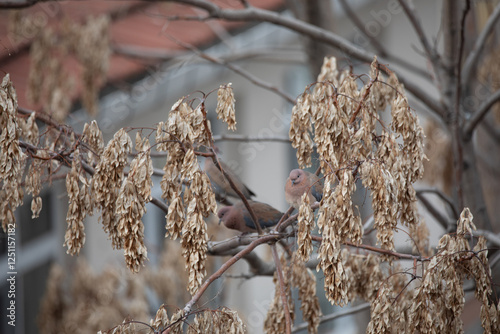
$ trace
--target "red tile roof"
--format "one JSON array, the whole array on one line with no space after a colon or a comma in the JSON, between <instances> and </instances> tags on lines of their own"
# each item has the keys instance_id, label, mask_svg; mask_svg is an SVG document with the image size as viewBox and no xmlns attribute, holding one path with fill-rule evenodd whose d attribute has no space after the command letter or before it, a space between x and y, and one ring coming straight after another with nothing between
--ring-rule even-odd
<instances>
[{"instance_id":1,"label":"red tile roof","mask_svg":"<svg viewBox=\"0 0 500 334\"><path fill-rule=\"evenodd\" d=\"M9 10L0 10L0 71L9 73L18 93L19 105L28 108L39 108L28 103L26 96L30 64L29 53L29 48L35 37L36 27L45 27L49 26L55 29L61 29L63 18L78 22L84 22L88 17L108 14L112 19L112 24L110 30L110 38L112 46L119 47L151 48L155 50L165 50L165 53L184 50L175 40L197 46L202 46L217 41L217 35L212 28L215 23L228 30L243 26L243 23L225 22L214 20L207 22L168 20L168 17L176 15L204 15L203 11L194 9L181 4L166 2L118 1L62 1L60 2L43 2L22 10L21 17L32 21L19 37L8 31ZM147 63L131 56L114 52L111 56L107 77L107 83L116 83L145 72ZM256 7L274 10L280 8L285 0L250 0L251 4ZM76 60L69 59L64 64L65 68L69 73L78 75L82 70ZM218 0L213 2L225 7L242 7L241 0ZM74 98L78 98L81 89L78 84Z\"/></svg>"}]
</instances>

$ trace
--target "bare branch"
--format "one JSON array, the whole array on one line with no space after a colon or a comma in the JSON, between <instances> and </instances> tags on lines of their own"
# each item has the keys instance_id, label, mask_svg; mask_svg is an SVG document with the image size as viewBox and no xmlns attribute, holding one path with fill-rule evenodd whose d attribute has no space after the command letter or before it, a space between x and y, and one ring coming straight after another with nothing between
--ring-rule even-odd
<instances>
[{"instance_id":1,"label":"bare branch","mask_svg":"<svg viewBox=\"0 0 500 334\"><path fill-rule=\"evenodd\" d=\"M304 60L303 50L292 47L277 47L272 49L266 48L254 48L250 50L245 50L241 52L237 50L232 51L231 54L224 55L219 57L223 62L232 62L251 59L256 60L262 60L270 62L277 62L281 63L286 62L303 64ZM159 61L157 60L184 62L189 58L189 62L193 62L191 51L178 51L166 50L165 48L145 47L134 45L116 44L112 46L113 52L129 57L141 59L145 61Z\"/></svg>"},{"instance_id":2,"label":"bare branch","mask_svg":"<svg viewBox=\"0 0 500 334\"><path fill-rule=\"evenodd\" d=\"M413 64L393 55L388 53L387 51L377 38L367 33L363 23L356 14L351 8L345 0L339 0L340 3L343 9L351 21L376 50L378 56L385 58L389 60L394 64L400 65L406 69L411 71L422 76L427 79L431 79L429 73L425 70Z\"/></svg>"},{"instance_id":3,"label":"bare branch","mask_svg":"<svg viewBox=\"0 0 500 334\"><path fill-rule=\"evenodd\" d=\"M464 87L468 85L470 81L472 72L477 64L478 58L482 54L482 50L486 42L487 38L490 34L495 26L499 23L500 13L500 4L497 4L493 12L486 23L483 29L477 38L473 48L465 61L462 72L463 72L461 83Z\"/></svg>"},{"instance_id":4,"label":"bare branch","mask_svg":"<svg viewBox=\"0 0 500 334\"><path fill-rule=\"evenodd\" d=\"M31 0L17 1L13 0L9 1L5 1L1 1L0 4L0 9L18 9L30 7L36 5L37 3L53 1L54 0Z\"/></svg>"},{"instance_id":5,"label":"bare branch","mask_svg":"<svg viewBox=\"0 0 500 334\"><path fill-rule=\"evenodd\" d=\"M243 259L246 260L250 267L251 272L253 276L268 276L273 275L275 270L275 266L271 263L269 263L260 258L254 251L243 256ZM220 253L208 252L207 253L213 256L231 256L235 255L239 252L245 248L242 246L238 246L240 247L230 249ZM251 276L247 276L248 279Z\"/></svg>"},{"instance_id":6,"label":"bare branch","mask_svg":"<svg viewBox=\"0 0 500 334\"><path fill-rule=\"evenodd\" d=\"M166 214L168 214L168 210L169 208L166 204L166 203L161 200L160 199L153 196L152 197L150 202L155 205L160 209Z\"/></svg>"},{"instance_id":7,"label":"bare branch","mask_svg":"<svg viewBox=\"0 0 500 334\"><path fill-rule=\"evenodd\" d=\"M474 130L481 121L491 109L494 104L500 102L500 90L496 91L496 92L489 96L489 98L481 104L476 112L472 117L467 123L464 128L464 133L467 138L471 137Z\"/></svg>"},{"instance_id":8,"label":"bare branch","mask_svg":"<svg viewBox=\"0 0 500 334\"><path fill-rule=\"evenodd\" d=\"M448 219L438 211L436 207L421 193L417 193L417 196L420 201L420 202L427 210L445 230L446 231L450 232L449 229L450 229L452 225L452 221Z\"/></svg>"},{"instance_id":9,"label":"bare branch","mask_svg":"<svg viewBox=\"0 0 500 334\"><path fill-rule=\"evenodd\" d=\"M249 136L234 134L224 134L222 135L217 135L213 137L215 141L224 141L247 142L277 142L290 143L290 140L288 136L273 136L269 137L265 136Z\"/></svg>"},{"instance_id":10,"label":"bare branch","mask_svg":"<svg viewBox=\"0 0 500 334\"><path fill-rule=\"evenodd\" d=\"M500 235L487 230L483 230L479 229L474 231L473 230L473 235L478 235L483 236L492 244L497 247L500 247Z\"/></svg>"},{"instance_id":11,"label":"bare branch","mask_svg":"<svg viewBox=\"0 0 500 334\"><path fill-rule=\"evenodd\" d=\"M278 87L260 79L242 68L236 65L230 63L221 59L216 58L209 55L203 52L197 48L192 45L170 37L169 38L173 41L181 46L190 50L201 58L209 61L215 64L221 65L240 75L248 80L257 86L264 88L275 93L283 98L289 102L295 105L295 98L278 88Z\"/></svg>"},{"instance_id":12,"label":"bare branch","mask_svg":"<svg viewBox=\"0 0 500 334\"><path fill-rule=\"evenodd\" d=\"M421 189L416 189L416 194L432 193L436 195L442 199L443 201L447 203L453 214L453 219L458 219L459 218L459 214L457 209L451 198L450 198L445 194L441 191L435 188L423 188Z\"/></svg>"},{"instance_id":13,"label":"bare branch","mask_svg":"<svg viewBox=\"0 0 500 334\"><path fill-rule=\"evenodd\" d=\"M356 14L347 3L346 0L339 0L340 4L352 23L354 24L363 35L364 37L368 39L370 43L376 50L378 55L384 57L388 55L385 49L379 41L379 40L368 34L367 34L362 22Z\"/></svg>"},{"instance_id":14,"label":"bare branch","mask_svg":"<svg viewBox=\"0 0 500 334\"><path fill-rule=\"evenodd\" d=\"M251 252L258 246L264 243L275 241L278 235L265 235L254 241L227 261L214 273L208 278L205 281L200 287L192 298L185 306L183 309L184 314L190 313L193 306L199 300L211 283L217 279L235 263L247 254Z\"/></svg>"},{"instance_id":15,"label":"bare branch","mask_svg":"<svg viewBox=\"0 0 500 334\"><path fill-rule=\"evenodd\" d=\"M326 30L296 19L287 17L271 11L253 7L242 9L223 9L211 2L204 0L167 0L173 2L177 2L201 8L207 11L208 15L212 18L222 19L230 21L252 21L267 22L284 27L296 32L323 42L338 49L348 55L356 59L369 63L373 60L373 54L359 47L347 40L337 35ZM446 113L442 105L410 80L398 72L398 80L405 85L406 89L425 104L431 111L435 112L438 116L443 117ZM379 63L386 63L388 59L380 58Z\"/></svg>"},{"instance_id":16,"label":"bare branch","mask_svg":"<svg viewBox=\"0 0 500 334\"><path fill-rule=\"evenodd\" d=\"M238 236L230 238L225 240L208 242L207 254L212 255L219 255L223 256L226 255L230 255L233 249L243 246L249 245L260 237L257 233L248 233L246 234L242 234ZM286 238L289 234L283 233L279 234L277 233L273 233L276 239ZM268 234L271 235L271 233Z\"/></svg>"},{"instance_id":17,"label":"bare branch","mask_svg":"<svg viewBox=\"0 0 500 334\"><path fill-rule=\"evenodd\" d=\"M401 253L364 244L355 244L351 242L347 241L343 244L350 247L362 249L386 255L389 255L399 259L419 261L421 262L425 261L429 261L430 258L421 256L420 255L416 255ZM323 240L322 236L313 235L312 240L320 242Z\"/></svg>"},{"instance_id":18,"label":"bare branch","mask_svg":"<svg viewBox=\"0 0 500 334\"><path fill-rule=\"evenodd\" d=\"M351 315L371 308L369 303L364 303L359 305L350 307L350 308L336 312L320 317L319 323L323 323L329 321L334 320L338 318ZM292 332L293 333L298 332L300 331L308 328L308 324L309 323L305 322L293 327Z\"/></svg>"},{"instance_id":19,"label":"bare branch","mask_svg":"<svg viewBox=\"0 0 500 334\"><path fill-rule=\"evenodd\" d=\"M426 37L421 23L419 18L415 12L413 5L411 5L405 0L398 0L415 30L415 31L426 54L432 65L433 73L434 78L438 79L438 70L441 66L438 53L431 45Z\"/></svg>"}]
</instances>

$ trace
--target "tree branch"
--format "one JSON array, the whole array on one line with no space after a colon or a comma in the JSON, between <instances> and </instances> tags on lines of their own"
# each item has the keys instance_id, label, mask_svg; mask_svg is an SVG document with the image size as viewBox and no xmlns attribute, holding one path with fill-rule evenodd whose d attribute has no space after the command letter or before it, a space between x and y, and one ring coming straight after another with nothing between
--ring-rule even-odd
<instances>
[{"instance_id":1,"label":"tree branch","mask_svg":"<svg viewBox=\"0 0 500 334\"><path fill-rule=\"evenodd\" d=\"M223 60L211 56L203 52L194 46L176 39L168 37L173 41L181 46L190 50L201 58L209 61L215 64L223 66L245 78L257 86L261 87L265 89L273 92L280 96L289 102L295 105L295 98L280 89L276 86L262 80L240 67Z\"/></svg>"},{"instance_id":2,"label":"tree branch","mask_svg":"<svg viewBox=\"0 0 500 334\"><path fill-rule=\"evenodd\" d=\"M427 210L436 220L447 232L451 232L450 229L452 225L452 221L448 219L438 211L434 205L428 200L424 197L422 193L417 193L417 196L420 201L420 202Z\"/></svg>"},{"instance_id":3,"label":"tree branch","mask_svg":"<svg viewBox=\"0 0 500 334\"><path fill-rule=\"evenodd\" d=\"M428 79L429 79L429 74L424 70L413 64L393 55L389 54L382 44L373 36L367 33L363 23L352 9L345 0L339 0L340 3L343 9L351 21L376 50L378 56L386 58L392 62L392 63L397 64L407 69Z\"/></svg>"},{"instance_id":4,"label":"tree branch","mask_svg":"<svg viewBox=\"0 0 500 334\"><path fill-rule=\"evenodd\" d=\"M387 52L381 43L375 38L371 35L367 34L362 22L357 15L353 11L346 1L347 0L339 0L340 4L352 23L353 23L374 48L379 56L383 57L387 56Z\"/></svg>"},{"instance_id":5,"label":"tree branch","mask_svg":"<svg viewBox=\"0 0 500 334\"><path fill-rule=\"evenodd\" d=\"M489 242L495 246L500 248L500 235L499 235L487 230L486 230L479 229L472 232L473 235L479 235L485 237Z\"/></svg>"},{"instance_id":6,"label":"tree branch","mask_svg":"<svg viewBox=\"0 0 500 334\"><path fill-rule=\"evenodd\" d=\"M447 196L441 191L437 189L433 188L424 188L422 189L416 189L416 194L432 193L436 195L442 199L443 201L447 203L449 207L453 214L453 217L456 221L459 217L459 214L457 209L456 209L455 205L452 200L452 199Z\"/></svg>"},{"instance_id":7,"label":"tree branch","mask_svg":"<svg viewBox=\"0 0 500 334\"><path fill-rule=\"evenodd\" d=\"M414 28L417 35L424 49L426 54L432 65L434 77L437 79L437 71L440 67L439 56L435 49L433 49L427 39L423 30L422 25L418 17L415 12L414 8L410 8L410 5L404 0L398 0L404 11L411 23Z\"/></svg>"},{"instance_id":8,"label":"tree branch","mask_svg":"<svg viewBox=\"0 0 500 334\"><path fill-rule=\"evenodd\" d=\"M246 246L259 239L261 237L256 233L247 233L224 240L220 241L209 241L208 244L207 254L212 255L228 255L232 250L241 246ZM280 239L288 237L289 235L285 233L270 233L264 235L274 235L275 239Z\"/></svg>"},{"instance_id":9,"label":"tree branch","mask_svg":"<svg viewBox=\"0 0 500 334\"><path fill-rule=\"evenodd\" d=\"M153 196L152 197L150 202L155 205L160 209L166 214L168 214L168 210L169 208L166 204L166 203L161 200L160 199Z\"/></svg>"},{"instance_id":10,"label":"tree branch","mask_svg":"<svg viewBox=\"0 0 500 334\"><path fill-rule=\"evenodd\" d=\"M352 247L366 250L386 255L389 255L399 259L412 260L423 262L423 261L427 261L431 258L420 256L421 255L416 255L401 253L376 247L368 245L360 244L359 245L348 241L345 241L344 245ZM322 242L323 236L313 235L310 237L315 241Z\"/></svg>"},{"instance_id":11,"label":"tree branch","mask_svg":"<svg viewBox=\"0 0 500 334\"><path fill-rule=\"evenodd\" d=\"M183 309L183 313L186 314L190 313L193 306L199 300L211 283L217 279L235 263L242 258L247 254L251 252L258 246L264 243L274 241L279 237L276 235L265 235L255 240L246 247L231 258L227 261L214 273L208 278L205 281L200 287L191 300L187 303ZM164 333L165 331L161 332Z\"/></svg>"},{"instance_id":12,"label":"tree branch","mask_svg":"<svg viewBox=\"0 0 500 334\"><path fill-rule=\"evenodd\" d=\"M275 266L261 259L254 251L243 256L243 259L247 261L248 265L250 266L250 270L253 275L248 277L259 276L272 276L275 271ZM235 255L239 252L245 248L241 246L240 247L234 248L221 253L213 254L215 253L207 253L213 256L231 256Z\"/></svg>"},{"instance_id":13,"label":"tree branch","mask_svg":"<svg viewBox=\"0 0 500 334\"><path fill-rule=\"evenodd\" d=\"M16 9L27 8L36 5L37 3L53 1L54 0L27 0L23 1L1 1L0 4L0 9Z\"/></svg>"},{"instance_id":14,"label":"tree branch","mask_svg":"<svg viewBox=\"0 0 500 334\"><path fill-rule=\"evenodd\" d=\"M467 139L471 137L474 130L481 121L491 109L494 104L500 102L500 89L488 97L488 99L481 104L478 109L473 115L469 121L465 124L464 129L464 134Z\"/></svg>"},{"instance_id":15,"label":"tree branch","mask_svg":"<svg viewBox=\"0 0 500 334\"><path fill-rule=\"evenodd\" d=\"M499 23L500 13L500 3L495 8L493 12L486 23L483 29L477 38L473 48L465 61L462 72L463 72L461 83L462 86L465 87L469 84L471 79L470 77L474 68L476 67L479 56L482 54L482 50L486 42L487 38L490 34L495 26Z\"/></svg>"},{"instance_id":16,"label":"tree branch","mask_svg":"<svg viewBox=\"0 0 500 334\"><path fill-rule=\"evenodd\" d=\"M327 315L321 316L319 322L322 323L329 321L334 320L338 318L350 315L369 309L371 305L368 303L362 303L364 304L357 305L344 310L332 313ZM300 331L308 328L308 324L309 323L305 322L293 327L292 332L293 333L298 332Z\"/></svg>"},{"instance_id":17,"label":"tree branch","mask_svg":"<svg viewBox=\"0 0 500 334\"><path fill-rule=\"evenodd\" d=\"M269 136L271 137L263 136L258 136L260 135L255 136L249 135L249 136L234 134L223 134L221 135L217 135L213 137L215 141L224 141L247 142L276 142L289 143L291 142L288 136Z\"/></svg>"},{"instance_id":18,"label":"tree branch","mask_svg":"<svg viewBox=\"0 0 500 334\"><path fill-rule=\"evenodd\" d=\"M242 9L222 9L215 4L204 0L166 0L172 2L176 2L197 7L207 11L209 18L231 21L248 21L267 22L284 27L308 37L316 39L336 48L350 56L363 62L370 63L373 59L373 54L360 48L349 41L339 36L328 31L296 19L287 17L271 11L253 7ZM445 110L440 103L413 83L403 75L398 73L399 81L404 84L408 91L420 100L432 111L442 118L446 114ZM378 62L383 63L389 62L384 58L380 58ZM160 1L158 0L148 0L151 1Z\"/></svg>"}]
</instances>

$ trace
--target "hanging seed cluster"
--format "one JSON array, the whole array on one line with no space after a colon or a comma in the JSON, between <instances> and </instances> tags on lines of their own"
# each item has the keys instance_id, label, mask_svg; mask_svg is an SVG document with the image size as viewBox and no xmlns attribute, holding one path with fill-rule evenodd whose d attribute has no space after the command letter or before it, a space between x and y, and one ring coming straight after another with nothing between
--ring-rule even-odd
<instances>
[{"instance_id":1,"label":"hanging seed cluster","mask_svg":"<svg viewBox=\"0 0 500 334\"><path fill-rule=\"evenodd\" d=\"M457 231L455 235L445 235L440 239L437 254L431 260L424 275L422 283L418 289L410 311L412 315L409 325L417 331L433 333L463 333L463 325L461 317L465 302L463 284L466 279L475 281L476 285L475 294L476 299L481 303L481 318L483 327L487 333L494 333L500 331L500 313L498 307L491 298L491 273L487 258L486 240L482 236L478 237L477 242L472 249L470 239L476 228L473 222L473 217L469 209L464 208L457 223Z\"/></svg>"},{"instance_id":2,"label":"hanging seed cluster","mask_svg":"<svg viewBox=\"0 0 500 334\"><path fill-rule=\"evenodd\" d=\"M42 200L39 195L42 188L42 183L41 176L44 164L43 160L35 160L29 165L27 174L25 178L25 189L27 194L31 194L33 198L31 204L32 218L37 218L39 215L42 208ZM27 119L21 118L18 119L18 124L24 137L24 140L29 144L36 147L39 143L39 131L35 119L35 115L33 112ZM47 152L41 150L38 154L44 158L48 158Z\"/></svg>"},{"instance_id":3,"label":"hanging seed cluster","mask_svg":"<svg viewBox=\"0 0 500 334\"><path fill-rule=\"evenodd\" d=\"M78 255L85 242L84 219L87 213L91 211L92 200L90 199L89 186L87 179L82 175L81 164L79 154L80 154L78 148L74 153L71 170L66 177L66 188L68 196L68 210L66 219L67 223L67 229L65 235L65 241L63 246L67 247L67 253L73 255ZM79 185L79 180L83 180L81 188Z\"/></svg>"},{"instance_id":4,"label":"hanging seed cluster","mask_svg":"<svg viewBox=\"0 0 500 334\"><path fill-rule=\"evenodd\" d=\"M28 14L19 12L10 16L9 29L14 36L24 36L26 31L35 36L30 49L30 67L27 96L33 104L42 105L52 116L57 122L62 122L66 119L71 107L77 86L77 79L64 65L69 59L78 61L81 65L82 70L78 84L81 88L82 104L91 115L96 115L98 110L98 91L105 82L111 53L109 35L110 18L106 16L90 17L87 21L82 23L64 18L57 23L61 25L60 30L49 26L47 21L43 24L33 25L32 21L38 19Z\"/></svg>"},{"instance_id":5,"label":"hanging seed cluster","mask_svg":"<svg viewBox=\"0 0 500 334\"><path fill-rule=\"evenodd\" d=\"M234 94L232 88L232 84L230 83L226 85L221 85L218 91L218 101L216 109L217 117L218 119L222 119L228 125L228 129L232 130L236 130L235 105L235 101Z\"/></svg>"},{"instance_id":6,"label":"hanging seed cluster","mask_svg":"<svg viewBox=\"0 0 500 334\"><path fill-rule=\"evenodd\" d=\"M101 209L101 215L100 220L103 226L105 232L107 232L112 242L113 248L118 249L123 249L123 240L120 236L118 228L118 221L116 211L118 199L120 195L120 191L124 178L124 169L128 162L127 158L132 147L132 143L128 134L124 129L120 129L109 142L102 153L101 158L95 169L95 173L92 179L92 188L97 208Z\"/></svg>"},{"instance_id":7,"label":"hanging seed cluster","mask_svg":"<svg viewBox=\"0 0 500 334\"><path fill-rule=\"evenodd\" d=\"M150 155L150 145L147 138L142 139L138 131L137 133L136 140L136 151L141 152L130 162L130 170L127 176L123 182L120 189L120 195L117 200L116 207L116 212L119 218L117 224L118 234L123 243L125 259L128 268L135 272L139 271L141 264L142 266L147 258L147 251L144 242L144 226L141 219L146 211L145 205L151 200L151 194L153 167Z\"/></svg>"},{"instance_id":8,"label":"hanging seed cluster","mask_svg":"<svg viewBox=\"0 0 500 334\"><path fill-rule=\"evenodd\" d=\"M156 143L158 151L166 151L168 155L166 163L163 169L165 173L161 181L162 197L170 203L166 219L166 225L167 235L176 240L180 235L183 254L189 274L188 289L193 295L197 290L206 274L205 264L208 238L206 223L203 219L211 213L215 213L217 209L215 198L208 176L200 169L194 150L197 145L211 145L211 133L210 124L205 115L204 103L193 109L182 97L172 108L166 123L159 123L156 134ZM228 124L228 128L233 128L236 123L234 117L234 97L230 85L220 87L218 94L217 112Z\"/></svg>"},{"instance_id":9,"label":"hanging seed cluster","mask_svg":"<svg viewBox=\"0 0 500 334\"><path fill-rule=\"evenodd\" d=\"M96 274L86 262L78 260L70 274L60 266L56 264L51 267L47 281L47 287L43 298L38 316L39 329L41 333L73 333L77 332L96 333L103 328L117 328L116 324L120 324L124 318L132 319L147 319L149 311L147 299L144 293L143 281L135 274L132 278L132 273L107 267L102 273ZM136 333L144 329L144 325L136 325L135 330L127 333ZM132 325L130 329L135 329Z\"/></svg>"},{"instance_id":10,"label":"hanging seed cluster","mask_svg":"<svg viewBox=\"0 0 500 334\"><path fill-rule=\"evenodd\" d=\"M318 255L320 260L318 267L325 275L325 290L327 298L333 303L343 305L349 301L347 290L348 285L339 245L349 240L354 243L360 243L363 235L361 220L354 210L352 197L356 189L356 180L361 179L365 188L370 190L378 243L383 249L394 250L393 234L398 222L414 227L419 223L415 204L416 198L413 183L423 176L423 132L416 117L410 108L402 86L393 73L385 80L380 72L376 57L371 65L370 77L363 82L349 71L338 72L335 58L326 58L316 83L308 88L298 99L293 109L289 135L293 145L297 150L297 159L301 167L311 166L311 156L315 146L317 152L325 183L317 224L323 237ZM306 212L303 207L299 225L300 235L298 243L301 254L309 254L303 250L310 249L307 238L303 238L303 216ZM381 120L381 114L388 106L391 110L392 119L389 127Z\"/></svg>"},{"instance_id":11,"label":"hanging seed cluster","mask_svg":"<svg viewBox=\"0 0 500 334\"><path fill-rule=\"evenodd\" d=\"M295 317L295 308L292 296L292 289L297 288L303 320L308 323L308 333L317 333L321 315L322 315L316 290L316 277L312 271L306 267L304 261L301 260L299 252L294 252L292 257L287 261L283 255L280 261L283 269L284 287L289 305L288 306L292 323ZM275 294L272 302L269 308L264 325L265 332L269 334L282 333L286 332L286 323L284 310L280 291L281 287L276 273L275 272L273 280L275 284Z\"/></svg>"},{"instance_id":12,"label":"hanging seed cluster","mask_svg":"<svg viewBox=\"0 0 500 334\"><path fill-rule=\"evenodd\" d=\"M283 271L283 281L280 285L277 272L274 273L273 280L275 287L275 293L264 322L264 330L266 334L282 333L286 333L286 318L285 309L281 295L281 286L284 290L288 304L289 316L293 324L295 317L295 311L294 299L292 298L291 287L292 284L291 279L291 267L287 265L287 261L283 255L280 260Z\"/></svg>"},{"instance_id":13,"label":"hanging seed cluster","mask_svg":"<svg viewBox=\"0 0 500 334\"><path fill-rule=\"evenodd\" d=\"M311 208L308 194L306 191L303 195L301 199L301 204L299 208L299 214L297 220L298 229L297 232L297 243L298 245L297 254L301 260L305 262L309 260L311 254L313 249L311 234L312 230L314 227L314 213Z\"/></svg>"},{"instance_id":14,"label":"hanging seed cluster","mask_svg":"<svg viewBox=\"0 0 500 334\"><path fill-rule=\"evenodd\" d=\"M291 262L292 270L291 274L292 286L298 288L298 298L300 302L300 308L302 312L303 320L307 322L308 326L308 333L314 334L318 334L318 327L320 323L320 318L322 314L319 303L319 300L316 291L316 277L310 269L306 267L303 261L296 257L292 257ZM295 253L298 258L300 253Z\"/></svg>"},{"instance_id":15,"label":"hanging seed cluster","mask_svg":"<svg viewBox=\"0 0 500 334\"><path fill-rule=\"evenodd\" d=\"M2 80L0 88L0 129L2 129L0 136L0 181L1 185L0 196L0 219L2 223L2 228L6 232L10 224L15 224L14 210L23 203L24 192L21 186L21 179L23 172L26 156L22 151L19 142L22 133L16 117L17 113L17 95L10 79L9 74L6 74Z\"/></svg>"}]
</instances>

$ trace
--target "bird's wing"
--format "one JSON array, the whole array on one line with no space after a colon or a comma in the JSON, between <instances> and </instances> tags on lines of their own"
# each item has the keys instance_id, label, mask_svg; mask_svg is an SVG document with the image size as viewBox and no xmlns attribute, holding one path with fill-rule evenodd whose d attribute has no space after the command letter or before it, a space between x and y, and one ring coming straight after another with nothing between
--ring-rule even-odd
<instances>
[{"instance_id":1,"label":"bird's wing","mask_svg":"<svg viewBox=\"0 0 500 334\"><path fill-rule=\"evenodd\" d=\"M319 183L321 182L318 182L314 184L311 190L311 193L316 200L316 201L320 202L323 196L323 186Z\"/></svg>"}]
</instances>

